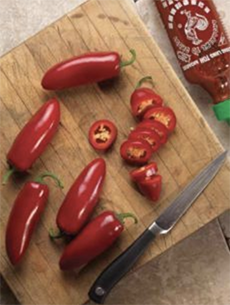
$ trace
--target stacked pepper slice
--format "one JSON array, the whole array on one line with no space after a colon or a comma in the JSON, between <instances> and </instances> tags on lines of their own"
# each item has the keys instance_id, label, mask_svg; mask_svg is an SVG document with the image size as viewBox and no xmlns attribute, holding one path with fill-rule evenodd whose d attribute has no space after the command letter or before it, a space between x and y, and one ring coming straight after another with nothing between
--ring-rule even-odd
<instances>
[{"instance_id":1,"label":"stacked pepper slice","mask_svg":"<svg viewBox=\"0 0 230 305\"><path fill-rule=\"evenodd\" d=\"M129 163L134 164L145 164L150 160L151 156L149 146L151 147L153 153L157 152L160 147L167 142L168 137L175 128L176 126L176 117L172 109L163 105L163 100L154 90L147 87L142 87L142 84L147 81L152 81L152 77L148 76L143 78L138 82L136 87L130 98L131 111L136 119L143 120L137 126L129 135L127 140L121 146L120 153L122 158ZM136 141L142 141L142 143L137 147Z\"/></svg>"},{"instance_id":2,"label":"stacked pepper slice","mask_svg":"<svg viewBox=\"0 0 230 305\"><path fill-rule=\"evenodd\" d=\"M135 127L137 128L131 130L127 140L122 143L120 150L121 157L130 164L143 165L149 161L153 153L157 152L161 146L167 142L169 136L176 127L176 117L172 109L163 105L163 99L152 89L142 86L144 82L149 81L153 84L152 77L148 76L141 79L138 83L130 99L131 110L134 117L142 121ZM141 193L147 197L150 200L154 202L158 200L161 192L162 184L162 177L157 172L157 166L154 162L134 170L130 172L131 179L136 182Z\"/></svg>"}]
</instances>

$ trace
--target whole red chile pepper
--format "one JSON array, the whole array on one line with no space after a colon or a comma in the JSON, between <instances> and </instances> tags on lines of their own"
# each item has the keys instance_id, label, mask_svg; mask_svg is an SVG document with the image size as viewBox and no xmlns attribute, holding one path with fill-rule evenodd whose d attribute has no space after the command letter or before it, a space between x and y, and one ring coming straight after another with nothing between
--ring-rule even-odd
<instances>
[{"instance_id":1,"label":"whole red chile pepper","mask_svg":"<svg viewBox=\"0 0 230 305\"><path fill-rule=\"evenodd\" d=\"M136 217L129 213L121 214L116 214L110 211L106 211L101 214L91 221L82 231L65 249L60 259L59 265L61 270L71 270L82 267L87 264L111 246L121 234L124 228L123 219L127 217L133 217L137 223Z\"/></svg>"},{"instance_id":2,"label":"whole red chile pepper","mask_svg":"<svg viewBox=\"0 0 230 305\"><path fill-rule=\"evenodd\" d=\"M18 195L15 201L9 217L6 231L6 235L5 239L6 247L7 254L12 264L15 265L19 263L24 255L28 247L33 233L40 219L42 213L44 209L48 198L49 192L48 186L44 183L43 179L46 177L52 177L57 183L60 188L63 187L61 183L56 176L50 173L44 173L33 181L27 182L22 189Z\"/></svg>"},{"instance_id":3,"label":"whole red chile pepper","mask_svg":"<svg viewBox=\"0 0 230 305\"><path fill-rule=\"evenodd\" d=\"M65 89L96 82L99 82L114 78L118 76L122 67L130 65L134 62L136 58L136 54L134 50L130 50L132 57L129 61L121 61L120 55L116 52L99 52L89 53L78 56L72 58L57 64L49 69L45 74L42 80L42 88L49 90L60 90Z\"/></svg>"},{"instance_id":4,"label":"whole red chile pepper","mask_svg":"<svg viewBox=\"0 0 230 305\"><path fill-rule=\"evenodd\" d=\"M7 155L7 160L9 164L10 168L3 178L3 184L5 184L12 173L16 171L23 172L27 171L33 164L36 160L43 152L47 146L50 142L57 130L60 120L60 106L58 101L54 98L48 101L40 108L23 128L17 136L12 145Z\"/></svg>"},{"instance_id":5,"label":"whole red chile pepper","mask_svg":"<svg viewBox=\"0 0 230 305\"><path fill-rule=\"evenodd\" d=\"M87 165L77 178L73 185L72 185L65 198L57 214L56 223L60 231L58 235L54 235L52 231L50 233L50 238L57 238L61 237L65 235L76 235L86 222L92 214L94 209L97 204L103 184L106 172L106 165L105 161L101 158L97 158Z\"/></svg>"}]
</instances>

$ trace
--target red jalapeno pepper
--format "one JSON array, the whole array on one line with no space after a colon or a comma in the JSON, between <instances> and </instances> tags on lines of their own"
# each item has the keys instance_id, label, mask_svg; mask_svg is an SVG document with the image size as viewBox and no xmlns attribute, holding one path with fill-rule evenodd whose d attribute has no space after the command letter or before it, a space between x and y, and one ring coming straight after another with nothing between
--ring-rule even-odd
<instances>
[{"instance_id":1,"label":"red jalapeno pepper","mask_svg":"<svg viewBox=\"0 0 230 305\"><path fill-rule=\"evenodd\" d=\"M131 105L131 108L133 116L138 118L142 118L146 111L155 106L161 106L163 103L163 99L151 89L150 88L142 87L141 86L144 82L148 80L152 81L152 77L151 76L147 76L147 77L142 78L138 83L134 92L132 93L130 101Z\"/></svg>"},{"instance_id":2,"label":"red jalapeno pepper","mask_svg":"<svg viewBox=\"0 0 230 305\"><path fill-rule=\"evenodd\" d=\"M121 157L129 163L132 164L144 164L151 158L152 152L152 148L150 144L147 141L138 139L140 140L128 140L122 143L121 147L120 148L120 153Z\"/></svg>"},{"instance_id":3,"label":"red jalapeno pepper","mask_svg":"<svg viewBox=\"0 0 230 305\"><path fill-rule=\"evenodd\" d=\"M57 64L49 69L45 74L42 80L42 88L49 90L60 90L64 89L92 83L99 82L114 78L118 76L122 67L130 65L134 62L136 58L136 54L134 50L130 50L132 57L129 61L121 61L120 55L116 52L101 52L89 53L78 56L62 62Z\"/></svg>"},{"instance_id":4,"label":"red jalapeno pepper","mask_svg":"<svg viewBox=\"0 0 230 305\"><path fill-rule=\"evenodd\" d=\"M116 214L110 211L106 211L101 214L91 221L82 231L65 249L60 259L59 265L61 270L71 270L80 268L87 264L111 246L121 234L124 228L123 219L127 217L133 217L136 223L137 221L136 217L129 213L121 214Z\"/></svg>"},{"instance_id":5,"label":"red jalapeno pepper","mask_svg":"<svg viewBox=\"0 0 230 305\"><path fill-rule=\"evenodd\" d=\"M89 133L89 141L92 146L97 150L104 151L110 148L116 139L117 135L117 129L116 127L111 121L107 120L99 120L94 123L90 128Z\"/></svg>"},{"instance_id":6,"label":"red jalapeno pepper","mask_svg":"<svg viewBox=\"0 0 230 305\"><path fill-rule=\"evenodd\" d=\"M139 168L135 169L130 172L130 176L133 181L136 182L140 182L146 179L148 179L156 174L158 170L157 164L154 162L153 162Z\"/></svg>"},{"instance_id":7,"label":"red jalapeno pepper","mask_svg":"<svg viewBox=\"0 0 230 305\"><path fill-rule=\"evenodd\" d=\"M165 125L165 126L168 130L168 132L172 132L175 129L176 125L176 117L173 111L170 107L156 107L150 109L145 113L144 118L146 120L155 120Z\"/></svg>"},{"instance_id":8,"label":"red jalapeno pepper","mask_svg":"<svg viewBox=\"0 0 230 305\"><path fill-rule=\"evenodd\" d=\"M56 224L60 231L56 236L51 229L50 234L50 238L58 238L62 237L66 235L76 235L88 220L98 202L100 194L103 184L106 172L106 165L105 161L101 158L97 158L87 165L77 178L71 187L66 196L58 212L56 220Z\"/></svg>"},{"instance_id":9,"label":"red jalapeno pepper","mask_svg":"<svg viewBox=\"0 0 230 305\"><path fill-rule=\"evenodd\" d=\"M161 144L165 144L167 142L168 136L168 130L165 125L160 122L153 120L145 120L141 122L140 122L135 129L136 130L138 130L140 128L146 128L154 131L159 135Z\"/></svg>"},{"instance_id":10,"label":"red jalapeno pepper","mask_svg":"<svg viewBox=\"0 0 230 305\"><path fill-rule=\"evenodd\" d=\"M137 183L140 190L142 194L152 201L156 201L159 199L161 191L162 185L162 177L159 175L155 175L148 177L141 181L140 181Z\"/></svg>"},{"instance_id":11,"label":"red jalapeno pepper","mask_svg":"<svg viewBox=\"0 0 230 305\"><path fill-rule=\"evenodd\" d=\"M52 177L57 183L60 188L64 187L63 186L56 176L50 173L44 173L33 181L27 182L22 189L18 195L15 201L9 217L6 232L6 236L5 241L7 254L12 264L15 265L19 263L24 255L28 247L33 233L40 219L42 213L45 207L48 197L49 193L49 189L43 180L46 177Z\"/></svg>"},{"instance_id":12,"label":"red jalapeno pepper","mask_svg":"<svg viewBox=\"0 0 230 305\"><path fill-rule=\"evenodd\" d=\"M161 143L160 142L160 136L154 131L150 129L144 128L140 128L133 130L129 135L129 139L132 140L139 140L139 139L147 141L151 146L152 150L152 152L156 152L160 147Z\"/></svg>"},{"instance_id":13,"label":"red jalapeno pepper","mask_svg":"<svg viewBox=\"0 0 230 305\"><path fill-rule=\"evenodd\" d=\"M3 178L3 184L5 184L12 173L16 171L23 172L27 171L33 164L36 160L43 152L47 146L50 142L54 135L57 130L60 120L60 106L58 101L54 98L42 105L42 106L29 121L23 128L17 136L7 155L7 160L9 164L10 168Z\"/></svg>"}]
</instances>

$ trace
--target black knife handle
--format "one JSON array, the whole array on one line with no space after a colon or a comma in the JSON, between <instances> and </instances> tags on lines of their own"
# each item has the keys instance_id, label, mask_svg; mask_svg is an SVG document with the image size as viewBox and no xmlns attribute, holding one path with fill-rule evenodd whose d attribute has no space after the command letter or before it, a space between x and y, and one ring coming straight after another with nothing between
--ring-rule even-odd
<instances>
[{"instance_id":1,"label":"black knife handle","mask_svg":"<svg viewBox=\"0 0 230 305\"><path fill-rule=\"evenodd\" d=\"M89 294L90 299L97 303L102 304L110 291L123 276L131 269L134 264L143 253L149 244L156 236L147 228L135 241L119 256L101 273L92 286L90 290L88 296Z\"/></svg>"}]
</instances>

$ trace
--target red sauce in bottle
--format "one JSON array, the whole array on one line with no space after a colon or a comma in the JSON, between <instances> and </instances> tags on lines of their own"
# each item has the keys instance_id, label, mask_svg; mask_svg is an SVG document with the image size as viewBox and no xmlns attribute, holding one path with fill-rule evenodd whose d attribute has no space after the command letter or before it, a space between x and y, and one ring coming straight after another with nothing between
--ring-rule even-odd
<instances>
[{"instance_id":1,"label":"red sauce in bottle","mask_svg":"<svg viewBox=\"0 0 230 305\"><path fill-rule=\"evenodd\" d=\"M199 84L210 93L215 104L213 108L216 115L219 120L230 121L230 42L224 29L212 0L154 0L159 11L180 64L186 78L191 83Z\"/></svg>"}]
</instances>

